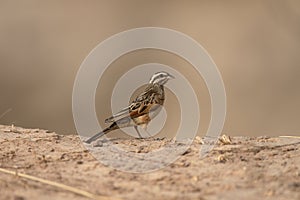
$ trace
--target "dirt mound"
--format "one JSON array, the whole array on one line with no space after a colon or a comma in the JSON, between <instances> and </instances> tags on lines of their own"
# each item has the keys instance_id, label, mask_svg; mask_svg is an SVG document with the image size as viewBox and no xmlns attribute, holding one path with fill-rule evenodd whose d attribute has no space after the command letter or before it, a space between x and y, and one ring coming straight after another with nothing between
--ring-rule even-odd
<instances>
[{"instance_id":1,"label":"dirt mound","mask_svg":"<svg viewBox=\"0 0 300 200\"><path fill-rule=\"evenodd\" d=\"M90 195L95 198L108 197L112 199L238 199L300 199L300 139L296 138L258 137L259 138L234 137L229 141L219 142L215 148L203 159L199 159L199 150L202 144L201 139L195 140L187 151L175 162L160 170L149 173L130 173L122 172L106 166L97 161L82 144L77 134L65 136L38 129L25 129L17 127L0 126L0 194L0 199L57 199L85 199ZM170 141L166 139L149 139L145 140L129 139L115 139L110 141L117 145L129 146L135 153L146 153L152 149L159 147ZM53 182L73 187L67 189L61 185L53 185ZM31 176L41 178L37 180L30 180ZM17 176L7 172L18 173ZM25 174L30 177L21 176Z\"/></svg>"}]
</instances>

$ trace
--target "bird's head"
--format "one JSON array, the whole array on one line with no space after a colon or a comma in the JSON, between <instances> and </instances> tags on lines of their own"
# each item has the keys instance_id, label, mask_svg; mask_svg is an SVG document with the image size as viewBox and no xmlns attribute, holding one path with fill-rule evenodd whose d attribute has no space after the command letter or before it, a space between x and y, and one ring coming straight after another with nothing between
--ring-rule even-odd
<instances>
[{"instance_id":1,"label":"bird's head","mask_svg":"<svg viewBox=\"0 0 300 200\"><path fill-rule=\"evenodd\" d=\"M158 84L163 85L167 83L169 81L167 80L174 79L175 77L168 73L163 71L159 72L158 72L154 74L151 78L149 82L151 84Z\"/></svg>"}]
</instances>

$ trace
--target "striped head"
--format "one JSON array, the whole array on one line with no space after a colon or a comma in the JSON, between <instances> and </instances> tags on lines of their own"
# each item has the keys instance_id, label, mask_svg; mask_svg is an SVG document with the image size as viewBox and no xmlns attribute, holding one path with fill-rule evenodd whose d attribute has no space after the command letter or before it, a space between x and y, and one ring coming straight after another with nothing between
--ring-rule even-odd
<instances>
[{"instance_id":1,"label":"striped head","mask_svg":"<svg viewBox=\"0 0 300 200\"><path fill-rule=\"evenodd\" d=\"M160 71L162 72L158 72L154 74L151 78L149 82L151 84L156 84L156 83L160 85L163 85L167 83L168 81L168 80L176 78L170 74L166 72Z\"/></svg>"}]
</instances>

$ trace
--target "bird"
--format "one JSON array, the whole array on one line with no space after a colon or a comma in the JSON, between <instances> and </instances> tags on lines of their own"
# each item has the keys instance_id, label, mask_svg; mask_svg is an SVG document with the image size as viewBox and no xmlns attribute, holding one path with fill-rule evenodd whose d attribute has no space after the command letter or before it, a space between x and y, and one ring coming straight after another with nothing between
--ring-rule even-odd
<instances>
[{"instance_id":1,"label":"bird","mask_svg":"<svg viewBox=\"0 0 300 200\"><path fill-rule=\"evenodd\" d=\"M170 79L174 79L174 76L164 71L160 71L153 74L143 92L142 92L130 103L128 107L126 107L110 117L105 119L105 123L111 123L111 125L106 128L88 139L84 142L89 144L94 141L106 134L112 131L120 128L131 127L133 126L138 134L139 138L142 138L137 126L141 126L145 130L147 129L147 125L152 119L158 115L164 103L165 99L165 95L164 86Z\"/></svg>"}]
</instances>

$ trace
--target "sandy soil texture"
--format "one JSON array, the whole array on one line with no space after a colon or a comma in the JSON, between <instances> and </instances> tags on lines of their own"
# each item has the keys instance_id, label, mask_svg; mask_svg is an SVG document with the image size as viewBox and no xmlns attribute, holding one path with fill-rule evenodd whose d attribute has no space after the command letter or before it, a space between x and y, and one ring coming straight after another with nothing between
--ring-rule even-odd
<instances>
[{"instance_id":1,"label":"sandy soil texture","mask_svg":"<svg viewBox=\"0 0 300 200\"><path fill-rule=\"evenodd\" d=\"M62 136L45 130L35 129L29 129L7 126L0 126L0 199L24 200L29 199L89 199L87 197L77 194L62 187L58 187L23 177L19 175L8 174L6 170L36 177L73 187L94 194L96 198L107 197L111 199L198 199L241 199L245 200L252 199L300 199L300 139L296 138L261 137L233 137L230 142L219 142L215 148L203 159L199 159L199 150L202 144L201 138L194 141L188 150L175 162L160 170L149 173L127 173L105 166L96 160L82 144L77 135ZM137 153L146 153L168 142L167 139L115 139L111 141L116 145L130 146L131 150ZM101 144L97 148L105 148L105 145Z\"/></svg>"}]
</instances>

